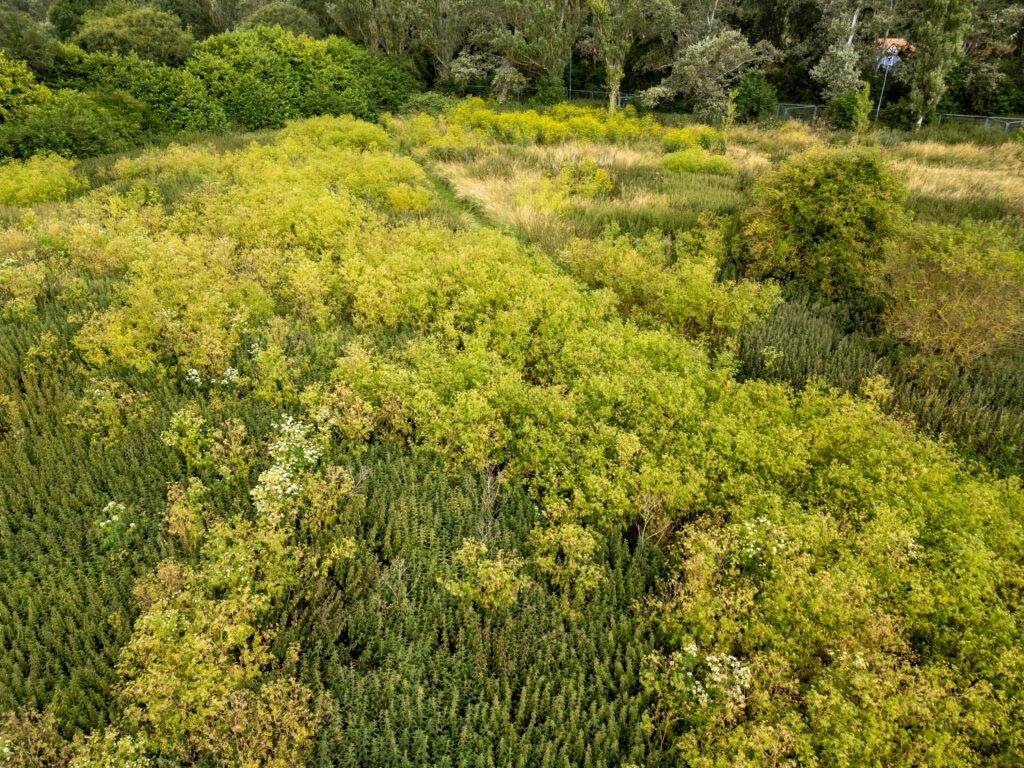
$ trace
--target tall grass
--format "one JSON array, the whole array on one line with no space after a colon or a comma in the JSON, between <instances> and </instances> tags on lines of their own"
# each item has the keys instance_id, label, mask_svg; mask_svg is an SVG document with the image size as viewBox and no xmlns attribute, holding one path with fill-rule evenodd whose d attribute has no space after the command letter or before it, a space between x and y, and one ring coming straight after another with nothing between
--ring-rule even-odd
<instances>
[{"instance_id":1,"label":"tall grass","mask_svg":"<svg viewBox=\"0 0 1024 768\"><path fill-rule=\"evenodd\" d=\"M823 380L830 386L860 394L868 377L885 376L893 388L893 397L883 404L889 411L909 415L922 429L955 442L969 456L982 459L1001 472L1024 473L1024 349L986 357L967 367L944 358L921 355L909 347L856 330L856 321L845 306L816 304L806 299L797 299L779 306L764 325L742 332L739 347L743 376L784 380L799 388L814 380Z\"/></svg>"}]
</instances>

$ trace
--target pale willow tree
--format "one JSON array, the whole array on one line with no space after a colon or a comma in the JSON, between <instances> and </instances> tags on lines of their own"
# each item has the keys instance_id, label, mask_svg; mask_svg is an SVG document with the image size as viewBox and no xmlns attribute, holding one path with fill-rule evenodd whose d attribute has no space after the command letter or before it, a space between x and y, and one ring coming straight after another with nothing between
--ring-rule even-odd
<instances>
[{"instance_id":1,"label":"pale willow tree","mask_svg":"<svg viewBox=\"0 0 1024 768\"><path fill-rule=\"evenodd\" d=\"M912 109L917 116L916 124L919 129L928 114L936 108L946 88L946 77L961 58L965 37L977 0L919 0L916 8L913 41L916 47L913 57L910 75L910 101Z\"/></svg>"},{"instance_id":2,"label":"pale willow tree","mask_svg":"<svg viewBox=\"0 0 1024 768\"><path fill-rule=\"evenodd\" d=\"M479 3L474 0L414 0L410 5L410 17L416 42L433 60L438 80L446 80L451 74L453 61L465 44L478 12Z\"/></svg>"},{"instance_id":3,"label":"pale willow tree","mask_svg":"<svg viewBox=\"0 0 1024 768\"><path fill-rule=\"evenodd\" d=\"M634 43L639 40L657 35L659 29L665 29L664 23L673 17L674 8L668 3L657 0L586 0L591 14L591 31L594 50L603 63L605 71L609 111L613 112L617 105L621 84L625 74L625 60Z\"/></svg>"},{"instance_id":4,"label":"pale willow tree","mask_svg":"<svg viewBox=\"0 0 1024 768\"><path fill-rule=\"evenodd\" d=\"M858 36L862 31L866 5L860 0L825 0L820 3L825 38L831 42L819 61L810 71L811 78L821 85L824 97L829 100L859 88L862 80L860 73L860 59L856 47Z\"/></svg>"},{"instance_id":5,"label":"pale willow tree","mask_svg":"<svg viewBox=\"0 0 1024 768\"><path fill-rule=\"evenodd\" d=\"M653 106L661 101L681 95L691 103L694 113L701 119L713 122L722 120L727 114L729 102L729 90L740 77L765 65L775 56L775 49L763 40L752 46L739 31L728 29L720 33L683 49L674 60L671 71L661 84L644 92L642 98L645 105Z\"/></svg>"},{"instance_id":6,"label":"pale willow tree","mask_svg":"<svg viewBox=\"0 0 1024 768\"><path fill-rule=\"evenodd\" d=\"M737 13L740 3L736 0L685 0L682 4L677 3L675 28L680 37L688 43L693 44L718 34L726 29L728 19Z\"/></svg>"},{"instance_id":7,"label":"pale willow tree","mask_svg":"<svg viewBox=\"0 0 1024 768\"><path fill-rule=\"evenodd\" d=\"M559 86L570 59L572 48L581 35L585 21L584 0L500 0L489 7L487 23L479 27L479 44L487 46L517 70L544 79L549 87Z\"/></svg>"},{"instance_id":8,"label":"pale willow tree","mask_svg":"<svg viewBox=\"0 0 1024 768\"><path fill-rule=\"evenodd\" d=\"M408 50L412 39L411 32L414 4L404 0L336 0L327 4L325 9L329 17L347 37L362 44L371 50L399 56L404 55Z\"/></svg>"}]
</instances>

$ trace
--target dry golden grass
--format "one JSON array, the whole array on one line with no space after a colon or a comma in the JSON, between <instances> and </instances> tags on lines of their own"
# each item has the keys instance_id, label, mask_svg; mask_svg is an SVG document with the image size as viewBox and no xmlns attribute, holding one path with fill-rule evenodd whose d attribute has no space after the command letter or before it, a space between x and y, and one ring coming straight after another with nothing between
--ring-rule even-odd
<instances>
[{"instance_id":1,"label":"dry golden grass","mask_svg":"<svg viewBox=\"0 0 1024 768\"><path fill-rule=\"evenodd\" d=\"M998 200L1009 213L1024 217L1024 178L1011 167L997 170L951 165L941 167L902 159L894 164L897 171L905 183L910 194L957 201L968 201L974 199Z\"/></svg>"},{"instance_id":2,"label":"dry golden grass","mask_svg":"<svg viewBox=\"0 0 1024 768\"><path fill-rule=\"evenodd\" d=\"M932 141L914 142L899 144L891 150L894 156L908 161L945 167L962 167L998 171L1015 170L1019 149L1015 142L1008 142L1002 145L992 146L985 146L969 143L946 144Z\"/></svg>"},{"instance_id":3,"label":"dry golden grass","mask_svg":"<svg viewBox=\"0 0 1024 768\"><path fill-rule=\"evenodd\" d=\"M481 207L488 220L521 233L528 239L551 251L555 250L573 234L569 224L560 218L560 210L551 198L550 182L544 173L525 163L515 163L515 172L507 175L479 174L481 162L470 163L438 163L437 172L445 178L459 198L472 201Z\"/></svg>"}]
</instances>

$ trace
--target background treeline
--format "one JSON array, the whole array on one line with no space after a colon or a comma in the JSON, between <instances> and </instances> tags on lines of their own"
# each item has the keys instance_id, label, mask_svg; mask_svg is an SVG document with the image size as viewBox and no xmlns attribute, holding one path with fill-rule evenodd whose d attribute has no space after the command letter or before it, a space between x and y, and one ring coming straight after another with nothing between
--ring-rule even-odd
<instances>
[{"instance_id":1,"label":"background treeline","mask_svg":"<svg viewBox=\"0 0 1024 768\"><path fill-rule=\"evenodd\" d=\"M1005 115L1024 113L1024 4L998 0L890 0L873 4L854 0L788 0L784 2L641 0L374 0L157 0L7 0L0 9L0 47L8 60L0 64L5 103L0 108L0 131L0 154L26 156L41 148L81 155L115 151L146 137L178 131L219 131L232 124L250 129L275 126L300 115L349 113L368 118L399 105L418 85L465 94L467 89L490 90L501 99L526 95L544 103L562 100L569 89L605 91L612 106L620 89L639 94L642 105L692 113L705 120L772 117L777 102L828 103L828 121L840 128L861 128L882 87L881 40L894 40L902 61L888 77L885 121L893 125L922 124L938 111ZM292 39L274 26L303 37Z\"/></svg>"}]
</instances>

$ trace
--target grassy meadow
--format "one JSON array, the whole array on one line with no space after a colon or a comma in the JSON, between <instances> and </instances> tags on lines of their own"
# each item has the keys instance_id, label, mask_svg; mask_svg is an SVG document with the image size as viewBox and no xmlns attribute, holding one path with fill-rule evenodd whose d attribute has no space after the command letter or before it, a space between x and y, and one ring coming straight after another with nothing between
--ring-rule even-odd
<instances>
[{"instance_id":1,"label":"grassy meadow","mask_svg":"<svg viewBox=\"0 0 1024 768\"><path fill-rule=\"evenodd\" d=\"M1024 180L1020 140L987 143L939 133L824 133L797 122L725 130L567 104L525 111L465 98L368 122L345 116L294 120L281 130L234 134L77 161L46 155L0 165L0 765L64 767L507 766L1017 766L1024 743Z\"/></svg>"}]
</instances>

